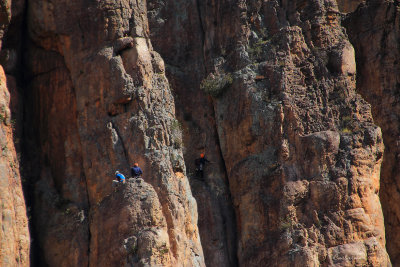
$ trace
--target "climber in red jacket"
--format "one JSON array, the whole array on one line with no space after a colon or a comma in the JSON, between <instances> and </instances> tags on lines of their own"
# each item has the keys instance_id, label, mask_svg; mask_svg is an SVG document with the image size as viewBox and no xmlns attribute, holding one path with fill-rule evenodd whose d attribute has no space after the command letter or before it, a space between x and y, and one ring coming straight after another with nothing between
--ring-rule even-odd
<instances>
[{"instance_id":1,"label":"climber in red jacket","mask_svg":"<svg viewBox=\"0 0 400 267\"><path fill-rule=\"evenodd\" d=\"M206 163L210 163L210 161L206 159L203 153L201 153L200 156L200 158L198 158L195 160L196 170L196 175L202 179L204 179L204 167Z\"/></svg>"}]
</instances>

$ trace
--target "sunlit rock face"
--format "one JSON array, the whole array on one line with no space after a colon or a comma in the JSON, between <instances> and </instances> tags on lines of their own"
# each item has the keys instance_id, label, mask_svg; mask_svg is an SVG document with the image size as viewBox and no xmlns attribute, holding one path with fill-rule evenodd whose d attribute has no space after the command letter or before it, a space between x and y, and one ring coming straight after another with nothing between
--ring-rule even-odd
<instances>
[{"instance_id":1,"label":"sunlit rock face","mask_svg":"<svg viewBox=\"0 0 400 267\"><path fill-rule=\"evenodd\" d=\"M309 266L330 265L343 266L366 265L391 265L385 247L384 222L378 195L380 186L380 171L384 150L381 130L373 122L369 104L356 93L356 68L355 51L341 24L341 12L349 12L355 5L344 6L333 1L289 1L187 2L182 6L179 2L149 1L148 6L153 44L165 60L167 75L176 94L178 114L184 125L185 157L188 168L194 171L193 160L203 151L215 162L206 169L207 174L204 183L193 178L192 187L199 204L206 206L199 209L200 221L208 221L200 229L206 262L212 266L221 261L223 266L229 266L230 252L212 249L213 244L224 244L229 238L237 240L237 265L242 266ZM222 213L208 207L213 194L230 196L225 203L231 199L234 210L236 233L224 232L220 235L213 235L215 243L205 242L219 228L217 219L223 217Z\"/></svg>"},{"instance_id":2,"label":"sunlit rock face","mask_svg":"<svg viewBox=\"0 0 400 267\"><path fill-rule=\"evenodd\" d=\"M345 23L350 39L356 50L357 67L358 71L357 80L357 91L371 104L372 112L375 121L382 129L385 148L381 173L381 185L380 195L385 219L386 235L388 252L395 267L400 263L400 227L399 223L400 211L399 203L400 199L400 116L400 89L399 84L400 74L398 66L400 57L398 39L400 35L399 25L400 21L399 4L392 1L368 1L366 5L357 10L346 19Z\"/></svg>"},{"instance_id":3,"label":"sunlit rock face","mask_svg":"<svg viewBox=\"0 0 400 267\"><path fill-rule=\"evenodd\" d=\"M29 266L29 250L30 240L28 228L28 221L23 193L22 192L19 164L14 144L13 132L14 122L11 118L11 112L9 107L10 103L10 94L7 85L7 79L2 67L0 65L0 213L1 211L0 222L2 229L0 235L0 263L5 266Z\"/></svg>"},{"instance_id":4,"label":"sunlit rock face","mask_svg":"<svg viewBox=\"0 0 400 267\"><path fill-rule=\"evenodd\" d=\"M0 27L4 50L0 56L7 78L0 71L0 109L1 148L5 156L0 158L2 223L13 231L4 231L0 241L8 246L0 259L13 265L29 265L29 239L26 214L20 183L22 174L30 208L35 264L53 266L364 266L391 266L386 250L385 229L379 193L383 200L389 252L393 262L397 261L396 191L398 118L397 53L398 4L388 1L337 1L332 0L254 1L208 1L182 0L114 1L19 0L15 2L16 19L7 33L7 25ZM205 166L203 179L196 173L194 161L202 152L209 161ZM144 173L141 178L130 178L130 167L138 162ZM111 187L117 170L126 175L126 182ZM22 169L19 165L18 148L22 156ZM7 23L12 16L3 11ZM12 120L13 113L16 117L14 132Z\"/></svg>"},{"instance_id":5,"label":"sunlit rock face","mask_svg":"<svg viewBox=\"0 0 400 267\"><path fill-rule=\"evenodd\" d=\"M197 225L197 208L185 172L181 148L176 145L180 138L172 135L176 124L174 102L164 71L164 62L153 49L150 41L145 2L127 1L28 1L27 22L30 41L27 54L28 83L27 94L31 100L27 120L32 124L32 148L38 151L31 159L33 173L31 179L35 180L34 213L35 225L44 262L51 266L100 266L121 265L205 266ZM130 178L130 168L136 161L144 171L142 183L129 182L114 190L111 183L117 169Z\"/></svg>"},{"instance_id":6,"label":"sunlit rock face","mask_svg":"<svg viewBox=\"0 0 400 267\"><path fill-rule=\"evenodd\" d=\"M20 154L16 152L16 147L20 142L18 134L16 133L19 129L17 117L18 97L18 93L14 77L10 75L6 75L3 59L0 66L0 223L1 227L0 236L0 266L29 266L30 236L29 236L27 212L24 198L22 190L20 170ZM11 1L2 0L0 4L0 57L4 57L13 58L15 53L4 49L4 39L11 20Z\"/></svg>"}]
</instances>

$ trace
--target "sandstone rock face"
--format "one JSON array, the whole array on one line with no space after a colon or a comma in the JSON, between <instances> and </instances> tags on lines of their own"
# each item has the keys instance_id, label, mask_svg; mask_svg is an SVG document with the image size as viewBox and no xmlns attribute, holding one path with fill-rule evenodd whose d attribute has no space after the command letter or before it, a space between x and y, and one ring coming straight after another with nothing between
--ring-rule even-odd
<instances>
[{"instance_id":1,"label":"sandstone rock face","mask_svg":"<svg viewBox=\"0 0 400 267\"><path fill-rule=\"evenodd\" d=\"M9 77L9 88L2 82L0 88L1 142L8 150L0 160L0 172L5 173L1 188L2 224L12 231L2 231L0 260L11 265L28 265L29 239L17 161L9 118L21 103L9 103L8 90L18 100L17 84L24 84L23 167L33 217L31 226L35 237L35 264L54 266L391 266L386 250L385 229L379 196L381 172L384 178L382 188L390 251L395 263L398 259L397 195L395 184L398 171L398 108L398 93L396 73L397 55L398 4L390 1L369 1L348 16L347 23L351 44L341 23L342 13L352 12L362 1L337 1L332 0L254 1L157 1L105 0L101 1L29 0L23 13L24 1L20 0L13 6L19 19L12 25L15 31L26 18L27 35L22 42L16 35L9 35L0 58ZM111 182L117 169L129 177L130 168L136 161L143 169L144 175L113 188ZM206 165L204 180L196 179L194 161L203 152L211 162ZM10 19L9 2L3 2L1 15L8 24ZM369 105L356 91L356 87L373 106L372 110L384 132L374 123ZM382 72L374 72L373 66L380 66ZM390 114L381 108L391 105ZM4 35L5 25L0 31L0 37Z\"/></svg>"},{"instance_id":2,"label":"sandstone rock face","mask_svg":"<svg viewBox=\"0 0 400 267\"><path fill-rule=\"evenodd\" d=\"M150 26L150 35L153 45L165 60L167 75L174 93L178 119L182 123L184 154L185 162L193 193L198 203L199 225L201 240L207 266L220 266L232 267L237 266L237 259L236 222L229 190L229 185L219 144L219 140L216 126L212 99L199 88L201 81L206 74L210 62L208 57L210 46L209 39L215 29L209 27L216 19L220 22L229 23L228 17L222 17L215 9L216 3L211 3L211 8L206 1L157 1L149 0L148 5L148 14ZM205 153L205 157L213 163L206 166L204 181L196 177L194 161L201 153ZM229 4L226 9L230 10Z\"/></svg>"},{"instance_id":3,"label":"sandstone rock face","mask_svg":"<svg viewBox=\"0 0 400 267\"><path fill-rule=\"evenodd\" d=\"M366 5L359 9L346 20L346 25L351 41L355 45L358 66L357 89L372 106L372 112L376 123L382 128L385 151L381 173L382 186L380 193L385 218L386 234L388 251L394 266L400 265L400 226L399 222L400 212L399 204L400 196L399 192L400 186L400 94L399 84L400 76L398 63L400 58L398 40L400 36L399 26L400 22L400 15L397 2L389 1L368 1Z\"/></svg>"},{"instance_id":4,"label":"sandstone rock face","mask_svg":"<svg viewBox=\"0 0 400 267\"><path fill-rule=\"evenodd\" d=\"M16 132L16 118L14 113L16 105L16 95L15 80L13 76L6 77L3 67L0 64L0 214L1 212L0 221L1 228L0 235L0 266L29 266L30 261L29 257L30 239L28 227L28 221L24 198L22 191L20 169L20 154L17 155L15 145L17 138L14 133ZM0 50L3 43L3 38L11 20L11 1L0 1Z\"/></svg>"},{"instance_id":5,"label":"sandstone rock face","mask_svg":"<svg viewBox=\"0 0 400 267\"><path fill-rule=\"evenodd\" d=\"M3 69L0 65L0 203L1 209L0 224L2 228L0 234L0 264L3 266L29 266L29 251L30 241L24 197L22 191L21 181L19 169L19 161L15 150L13 136L13 126L14 122L11 117L11 112L9 107L10 103L10 94L7 87L7 80Z\"/></svg>"},{"instance_id":6,"label":"sandstone rock face","mask_svg":"<svg viewBox=\"0 0 400 267\"><path fill-rule=\"evenodd\" d=\"M205 266L198 233L196 205L185 172L177 123L175 119L174 102L164 71L164 64L160 56L153 50L149 37L145 2L127 1L33 1L28 4L28 28L30 41L28 54L29 86L26 98L30 99L26 121L30 122L30 158L31 180L35 180L34 214L36 232L43 255L43 261L50 266L105 266L125 264L176 266ZM115 193L110 185L117 169L129 177L129 167L138 161L144 171L143 184L129 183Z\"/></svg>"},{"instance_id":7,"label":"sandstone rock face","mask_svg":"<svg viewBox=\"0 0 400 267\"><path fill-rule=\"evenodd\" d=\"M221 151L223 162L218 168L225 168L230 192L234 203L238 245L237 255L239 266L315 266L324 265L347 266L361 265L382 266L391 265L385 247L383 218L379 200L379 176L383 153L382 133L373 123L369 106L355 91L356 66L353 48L341 26L338 7L335 1L261 1L229 3L225 2L197 2L197 10L190 1L184 10L177 0L169 6L181 6L178 18L185 17L187 24L169 18L167 4L150 1L151 29L155 29L153 42L167 62L166 69L181 105L177 105L189 129L187 136L196 139L201 135L219 139L214 142ZM216 138L200 117L208 118L208 102L198 89L199 78L191 74L195 68L203 73L203 79L211 72L216 77L232 77L232 82L218 88L218 81L205 88L210 94L214 109L208 127L216 126L218 134ZM212 155L208 152L212 142L191 141L185 145L189 151L206 149L209 157L218 158L220 153ZM205 258L213 262L217 259L226 264L229 256L206 252ZM196 41L180 42L198 27L203 35L193 37ZM215 191L216 176L207 174L206 183ZM199 205L209 206L204 194L197 197ZM205 233L202 237L204 247L210 246ZM176 25L182 25L183 33L178 34ZM179 51L193 51L198 57ZM207 221L212 222L217 216L212 214ZM193 183L196 188L202 185ZM225 240L220 236L216 240Z\"/></svg>"},{"instance_id":8,"label":"sandstone rock face","mask_svg":"<svg viewBox=\"0 0 400 267\"><path fill-rule=\"evenodd\" d=\"M90 262L92 266L100 266L107 262L111 266L172 266L170 251L171 247L169 240L167 224L157 195L152 186L144 182L143 179L128 179L126 183L119 185L115 191L109 196L103 199L96 208L94 207L92 215L92 221L98 224L92 227L91 236L93 241L90 249L91 253L91 257ZM114 211L111 217L110 211ZM101 230L109 229L105 232Z\"/></svg>"},{"instance_id":9,"label":"sandstone rock face","mask_svg":"<svg viewBox=\"0 0 400 267\"><path fill-rule=\"evenodd\" d=\"M244 36L252 37L247 48L252 65L235 67L233 84L214 102L219 135L238 221L239 241L239 262L243 265L267 264L289 266L304 266L333 265L344 266L365 265L390 265L385 246L383 218L378 197L380 168L383 152L382 136L379 128L373 124L369 106L355 92L355 84L353 51L338 20L335 2L325 1L308 2L294 1L281 4L272 1L248 6L245 10L253 15L244 26ZM240 95L240 101L232 101L235 95ZM271 243L271 235L280 241ZM235 56L246 58L246 53ZM336 63L337 55L342 55ZM248 247L261 249L252 250Z\"/></svg>"}]
</instances>

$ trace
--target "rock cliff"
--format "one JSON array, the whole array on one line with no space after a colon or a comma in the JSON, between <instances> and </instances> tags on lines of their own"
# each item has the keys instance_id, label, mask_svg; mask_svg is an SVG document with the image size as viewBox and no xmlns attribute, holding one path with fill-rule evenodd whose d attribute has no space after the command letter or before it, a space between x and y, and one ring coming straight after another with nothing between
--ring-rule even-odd
<instances>
[{"instance_id":1,"label":"rock cliff","mask_svg":"<svg viewBox=\"0 0 400 267\"><path fill-rule=\"evenodd\" d=\"M29 40L27 58L27 108L30 112L27 116L30 140L28 151L33 151L27 163L31 172L30 180L34 180L34 223L45 262L51 266L104 266L130 264L146 266L158 263L167 266L204 266L203 254L198 234L196 204L186 177L181 149L179 145L181 133L174 115L174 101L164 71L163 59L151 48L145 3L133 1L29 1L27 13ZM115 170L120 170L129 178L129 167L138 162L143 169L144 186L137 188L130 183L120 192L114 192L111 185ZM137 249L131 249L125 243L134 239ZM150 197L137 200L136 194Z\"/></svg>"},{"instance_id":2,"label":"rock cliff","mask_svg":"<svg viewBox=\"0 0 400 267\"><path fill-rule=\"evenodd\" d=\"M29 251L30 239L28 229L28 221L23 193L22 190L18 159L14 144L13 133L13 126L14 122L11 117L11 112L9 107L10 103L10 94L8 89L6 76L2 67L0 65L0 178L1 182L0 187L0 198L1 212L0 223L2 227L0 234L0 262L2 266L29 266Z\"/></svg>"},{"instance_id":3,"label":"rock cliff","mask_svg":"<svg viewBox=\"0 0 400 267\"><path fill-rule=\"evenodd\" d=\"M183 133L184 158L193 193L198 202L199 222L199 229L207 266L237 266L236 221L229 188L229 183L220 148L215 118L215 114L211 97L200 90L200 83L207 73L209 60L206 56L209 52L208 37L215 29L204 28L214 20L225 21L213 4L208 11L207 1L158 1L148 0L148 14L150 26L150 37L155 48L162 56L166 62L166 72L174 93L178 119L182 123ZM200 157L200 153L205 153L206 158L213 163L205 168L204 182L195 173L195 159ZM227 7L227 11L231 9Z\"/></svg>"},{"instance_id":4,"label":"rock cliff","mask_svg":"<svg viewBox=\"0 0 400 267\"><path fill-rule=\"evenodd\" d=\"M399 145L398 135L399 103L396 66L398 59L398 1L272 0L239 1L213 0L156 0L138 1L126 0L78 1L56 0L14 0L15 16L8 27L10 15L0 30L4 40L0 58L8 77L8 90L5 84L5 75L1 75L0 103L3 108L0 114L1 145L6 147L5 157L0 157L2 218L2 223L11 231L2 231L0 261L10 265L29 265L29 237L20 180L21 173L31 217L31 265L39 266L390 266L399 262L397 190ZM196 174L194 161L203 152L210 162L205 165L203 180ZM143 178L130 178L130 168L137 161L144 171ZM126 183L111 187L117 169L127 176ZM16 117L13 132L10 113Z\"/></svg>"},{"instance_id":5,"label":"rock cliff","mask_svg":"<svg viewBox=\"0 0 400 267\"><path fill-rule=\"evenodd\" d=\"M17 90L14 77L6 75L2 66L0 64L0 214L0 223L1 227L0 236L0 266L29 266L29 256L30 238L28 228L28 221L23 193L22 190L19 160L21 155L16 153L16 146L19 141L16 134L16 112ZM0 50L3 44L2 40L9 25L11 17L11 1L0 1Z\"/></svg>"},{"instance_id":6,"label":"rock cliff","mask_svg":"<svg viewBox=\"0 0 400 267\"><path fill-rule=\"evenodd\" d=\"M377 124L382 128L385 147L385 152L382 165L381 178L381 189L380 193L385 219L388 252L395 267L400 264L400 209L398 204L400 200L400 95L399 83L400 79L399 64L400 55L399 50L400 46L398 41L400 37L400 20L399 3L395 1L367 1L367 3L346 19L345 24L351 41L356 49L356 57L358 66L357 83L357 90L371 104L373 116Z\"/></svg>"},{"instance_id":7,"label":"rock cliff","mask_svg":"<svg viewBox=\"0 0 400 267\"><path fill-rule=\"evenodd\" d=\"M189 2L184 10L178 9L172 18L171 12L176 6L162 1L148 1L153 43L166 61L167 73L176 94L178 112L188 129L185 146L190 147L185 154L188 166L193 165L194 153L207 152L218 165L209 167L206 182L208 194L223 194L229 188L227 196L232 196L236 222L236 236L226 232L218 236L211 234L219 227L216 219L224 215L214 209L212 215L204 208L199 210L199 216L209 222L203 229L199 224L206 259L209 266L232 264L230 252L212 249L213 244L203 240L214 240L218 245L234 238L238 240L237 263L241 266L269 265L274 266L298 266L331 265L342 266L365 265L390 265L385 248L383 218L378 197L380 168L383 152L381 130L373 123L369 106L355 91L356 67L353 48L342 27L338 7L334 1L284 1L280 4L276 1L238 2L234 4L222 1ZM202 186L193 181L193 191L205 192ZM199 203L209 206L203 192ZM196 29L201 29L201 35L192 35ZM217 146L219 153L212 152Z\"/></svg>"}]
</instances>

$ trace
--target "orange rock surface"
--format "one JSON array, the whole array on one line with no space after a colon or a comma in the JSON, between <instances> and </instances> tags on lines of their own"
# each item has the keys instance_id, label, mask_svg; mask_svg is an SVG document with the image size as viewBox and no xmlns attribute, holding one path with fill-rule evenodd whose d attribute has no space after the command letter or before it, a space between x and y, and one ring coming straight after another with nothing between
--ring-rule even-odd
<instances>
[{"instance_id":1,"label":"orange rock surface","mask_svg":"<svg viewBox=\"0 0 400 267\"><path fill-rule=\"evenodd\" d=\"M30 80L28 98L32 99L28 121L32 122L33 134L36 138L30 150L37 150L35 172L30 179L35 180L35 226L45 262L51 266L108 266L116 264L131 264L141 266L161 264L165 266L205 266L197 226L197 208L186 176L174 174L185 170L181 149L178 145L180 132L176 128L174 101L164 71L163 59L153 50L149 37L145 2L122 1L62 1L55 3L51 1L30 1L28 8L28 30L33 43L29 46L28 64ZM145 186L136 188L136 183L127 183L122 191L114 191L111 182L117 169L129 178L130 168L137 161L144 172L143 178ZM136 196L142 194L150 194L145 203ZM137 249L132 249L125 243L135 240ZM126 200L121 194L129 196L133 202Z\"/></svg>"},{"instance_id":2,"label":"orange rock surface","mask_svg":"<svg viewBox=\"0 0 400 267\"><path fill-rule=\"evenodd\" d=\"M400 91L399 86L400 73L398 69L398 61L400 57L398 39L400 35L399 27L400 21L400 13L397 4L389 1L370 1L346 19L345 24L352 42L357 51L356 56L358 64L357 90L371 105L372 113L376 123L382 128L385 151L380 175L381 185L380 195L385 219L387 246L393 265L396 266L400 264L400 208L398 204L400 200L400 114Z\"/></svg>"},{"instance_id":3,"label":"orange rock surface","mask_svg":"<svg viewBox=\"0 0 400 267\"><path fill-rule=\"evenodd\" d=\"M125 0L79 1L52 0L1 1L0 24L0 62L4 68L0 73L0 163L1 243L0 266L29 266L29 238L25 205L21 187L22 175L33 237L31 264L43 266L214 266L222 267L250 266L390 266L399 262L399 243L397 178L398 170L398 82L396 65L398 60L398 5L396 1L372 0L367 1L303 0L284 1L268 0L242 1L158 0L136 1ZM194 162L203 152L207 159L202 178ZM144 172L141 178L130 178L130 167L137 162ZM124 174L128 180L113 187L116 170Z\"/></svg>"},{"instance_id":4,"label":"orange rock surface","mask_svg":"<svg viewBox=\"0 0 400 267\"><path fill-rule=\"evenodd\" d=\"M22 192L21 179L19 169L19 163L14 145L13 134L13 122L11 116L11 112L9 108L10 100L10 94L7 87L7 80L3 69L0 65L0 182L0 213L1 211L0 222L1 227L0 236L0 262L2 266L29 266L29 256L30 238L28 228L28 221L23 193Z\"/></svg>"}]
</instances>

